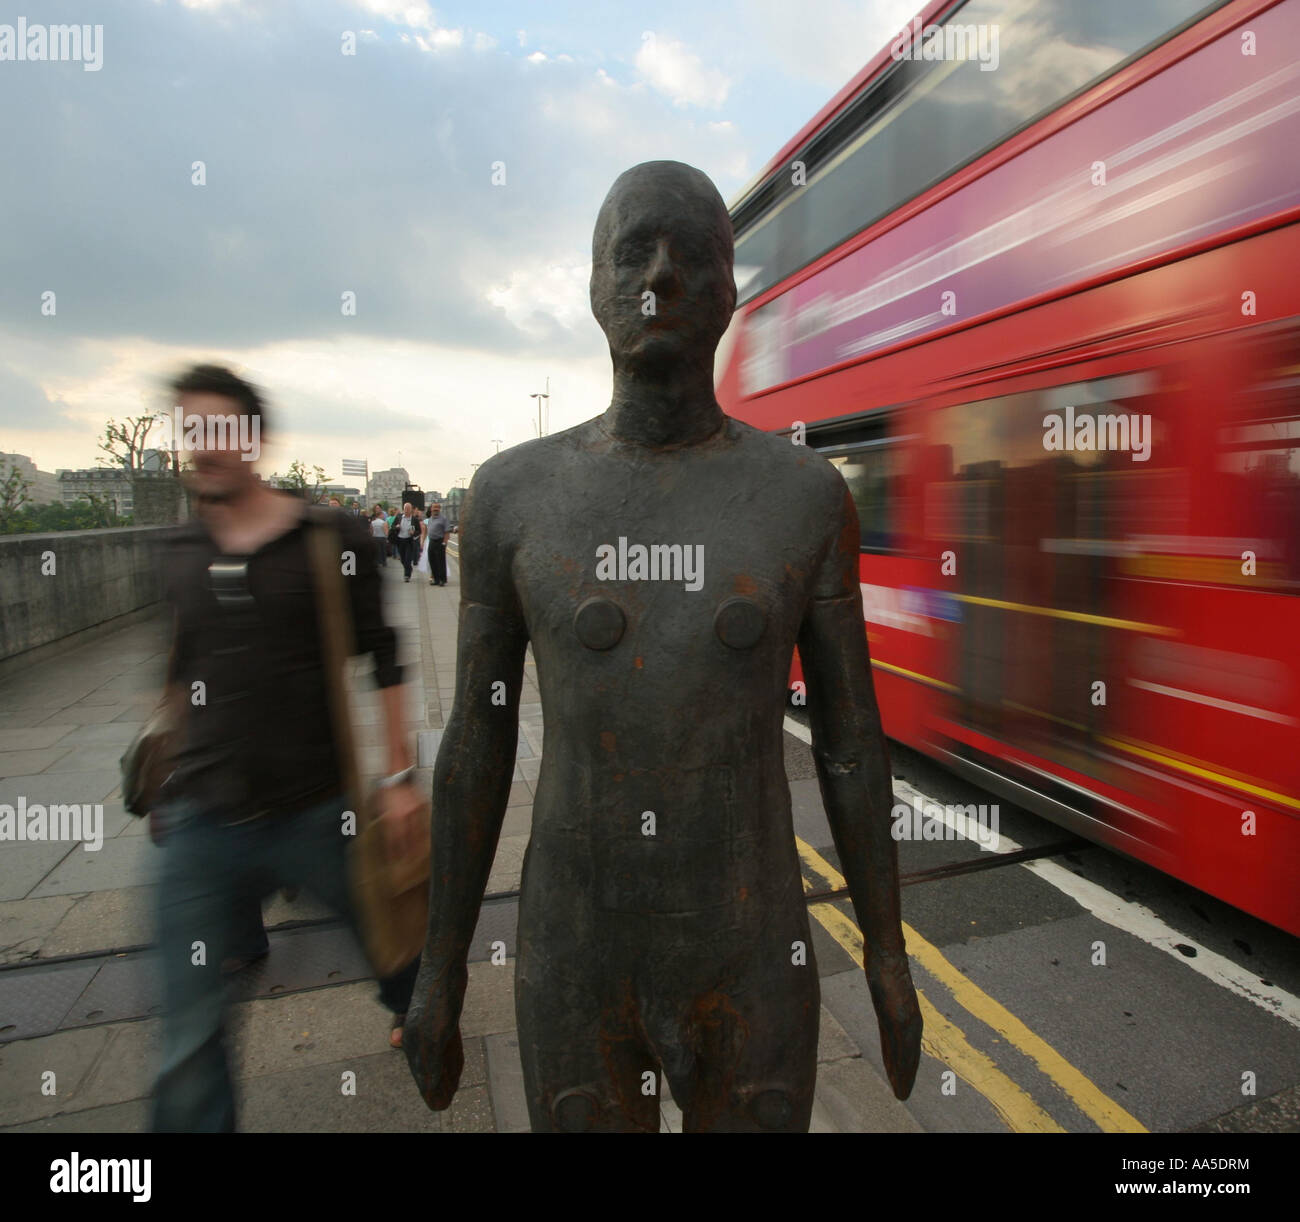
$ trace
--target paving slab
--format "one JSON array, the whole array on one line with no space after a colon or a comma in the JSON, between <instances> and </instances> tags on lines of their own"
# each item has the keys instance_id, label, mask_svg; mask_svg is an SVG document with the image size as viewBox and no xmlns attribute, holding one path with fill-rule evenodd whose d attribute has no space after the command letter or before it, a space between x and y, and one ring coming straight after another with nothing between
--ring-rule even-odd
<instances>
[{"instance_id":1,"label":"paving slab","mask_svg":"<svg viewBox=\"0 0 1300 1222\"><path fill-rule=\"evenodd\" d=\"M529 836L525 835L502 836L498 843L497 850L487 884L487 892L491 893L518 889L520 885L523 861L528 846Z\"/></svg>"},{"instance_id":2,"label":"paving slab","mask_svg":"<svg viewBox=\"0 0 1300 1222\"><path fill-rule=\"evenodd\" d=\"M494 1108L497 1132L508 1133L531 1132L519 1051L518 1032L513 1030L484 1037L486 1055L488 1085Z\"/></svg>"},{"instance_id":3,"label":"paving slab","mask_svg":"<svg viewBox=\"0 0 1300 1222\"><path fill-rule=\"evenodd\" d=\"M533 807L531 797L527 804L509 806L506 811L501 830L501 837L527 837L531 831Z\"/></svg>"},{"instance_id":4,"label":"paving slab","mask_svg":"<svg viewBox=\"0 0 1300 1222\"><path fill-rule=\"evenodd\" d=\"M75 896L62 896L37 899L19 899L0 902L0 964L16 962L35 957L78 900Z\"/></svg>"},{"instance_id":5,"label":"paving slab","mask_svg":"<svg viewBox=\"0 0 1300 1222\"><path fill-rule=\"evenodd\" d=\"M147 1131L149 1120L149 1104L145 1099L93 1109L68 1111L24 1124L0 1128L4 1132L50 1132L74 1134L133 1133Z\"/></svg>"},{"instance_id":6,"label":"paving slab","mask_svg":"<svg viewBox=\"0 0 1300 1222\"><path fill-rule=\"evenodd\" d=\"M22 1039L0 1046L0 1124L10 1125L47 1117L75 1107L78 1088L98 1061L110 1041L108 1029L101 1027L53 1034L41 1039Z\"/></svg>"},{"instance_id":7,"label":"paving slab","mask_svg":"<svg viewBox=\"0 0 1300 1222\"><path fill-rule=\"evenodd\" d=\"M162 1037L162 1021L155 1018L146 1021L125 1022L97 1028L108 1033L109 1038L102 1054L83 1080L72 1102L77 1111L90 1111L130 1101L147 1101L151 1095L161 1059Z\"/></svg>"},{"instance_id":8,"label":"paving slab","mask_svg":"<svg viewBox=\"0 0 1300 1222\"><path fill-rule=\"evenodd\" d=\"M17 901L27 897L48 873L57 867L62 860L74 852L85 852L80 846L63 842L0 842L0 901Z\"/></svg>"},{"instance_id":9,"label":"paving slab","mask_svg":"<svg viewBox=\"0 0 1300 1222\"><path fill-rule=\"evenodd\" d=\"M392 1015L377 1001L377 986L372 980L237 1004L230 1008L231 1061L234 1077L245 1079L387 1052Z\"/></svg>"},{"instance_id":10,"label":"paving slab","mask_svg":"<svg viewBox=\"0 0 1300 1222\"><path fill-rule=\"evenodd\" d=\"M150 944L154 937L154 887L141 886L111 889L71 896L34 899L27 902L46 904L61 902L69 905L61 920L42 940L40 951L42 957L87 953Z\"/></svg>"},{"instance_id":11,"label":"paving slab","mask_svg":"<svg viewBox=\"0 0 1300 1222\"><path fill-rule=\"evenodd\" d=\"M39 725L75 726L80 725L110 723L129 714L133 720L140 720L137 707L134 703L94 704L80 702L55 712L40 720Z\"/></svg>"},{"instance_id":12,"label":"paving slab","mask_svg":"<svg viewBox=\"0 0 1300 1222\"><path fill-rule=\"evenodd\" d=\"M4 729L0 729L0 752L12 752L35 749L49 748L71 733L73 728L71 725L39 725Z\"/></svg>"},{"instance_id":13,"label":"paving slab","mask_svg":"<svg viewBox=\"0 0 1300 1222\"><path fill-rule=\"evenodd\" d=\"M817 1083L817 1104L829 1131L849 1133L924 1132L904 1105L895 1098L887 1082L859 1055L819 1063Z\"/></svg>"},{"instance_id":14,"label":"paving slab","mask_svg":"<svg viewBox=\"0 0 1300 1222\"><path fill-rule=\"evenodd\" d=\"M124 749L136 736L146 723L144 719L129 721L112 721L82 726L78 728L66 727L64 732L70 736L66 741L76 749L89 746L119 745ZM46 727L37 727L36 730L46 730ZM56 727L48 727L52 731Z\"/></svg>"},{"instance_id":15,"label":"paving slab","mask_svg":"<svg viewBox=\"0 0 1300 1222\"><path fill-rule=\"evenodd\" d=\"M111 768L6 776L0 779L0 804L16 805L20 797L24 798L29 806L33 804L70 803L85 804L105 801L121 781L120 767L115 766Z\"/></svg>"},{"instance_id":16,"label":"paving slab","mask_svg":"<svg viewBox=\"0 0 1300 1222\"><path fill-rule=\"evenodd\" d=\"M62 759L75 754L68 745L38 749L0 751L0 777L42 773ZM85 766L92 767L96 766L92 763Z\"/></svg>"},{"instance_id":17,"label":"paving slab","mask_svg":"<svg viewBox=\"0 0 1300 1222\"><path fill-rule=\"evenodd\" d=\"M236 1124L243 1132L335 1132L342 1133L375 1132L438 1133L444 1131L444 1114L431 1112L419 1096L404 1056L395 1050L273 1073L239 1083Z\"/></svg>"},{"instance_id":18,"label":"paving slab","mask_svg":"<svg viewBox=\"0 0 1300 1222\"><path fill-rule=\"evenodd\" d=\"M31 893L35 897L136 887L153 883L161 858L161 850L146 837L120 837L106 840L98 851L89 851L79 845L57 865Z\"/></svg>"},{"instance_id":19,"label":"paving slab","mask_svg":"<svg viewBox=\"0 0 1300 1222\"><path fill-rule=\"evenodd\" d=\"M92 770L120 770L120 761L130 737L123 743L108 741L94 743L79 742L67 750L68 739L62 744L58 756L42 770L48 774L59 774ZM136 727L143 723L132 721L105 723L109 726L120 726Z\"/></svg>"},{"instance_id":20,"label":"paving slab","mask_svg":"<svg viewBox=\"0 0 1300 1222\"><path fill-rule=\"evenodd\" d=\"M489 962L471 962L468 968L468 982L461 1022L462 1035L466 1037L496 1034L515 1030L516 1024L514 994L515 959L508 959L505 965L497 966Z\"/></svg>"}]
</instances>

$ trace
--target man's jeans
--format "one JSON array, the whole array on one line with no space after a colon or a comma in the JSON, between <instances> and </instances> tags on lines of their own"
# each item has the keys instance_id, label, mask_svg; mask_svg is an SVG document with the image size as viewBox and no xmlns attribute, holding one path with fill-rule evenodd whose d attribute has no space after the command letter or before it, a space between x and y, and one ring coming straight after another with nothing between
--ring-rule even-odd
<instances>
[{"instance_id":1,"label":"man's jeans","mask_svg":"<svg viewBox=\"0 0 1300 1222\"><path fill-rule=\"evenodd\" d=\"M397 543L398 551L404 570L404 576L409 579L411 575L413 565L419 558L419 542L418 535L404 539L399 538Z\"/></svg>"},{"instance_id":2,"label":"man's jeans","mask_svg":"<svg viewBox=\"0 0 1300 1222\"><path fill-rule=\"evenodd\" d=\"M177 798L156 812L164 824L164 853L158 890L158 935L163 982L163 1064L155 1089L152 1124L154 1131L234 1131L235 1101L224 1045L223 1018L226 997L221 961L236 951L251 904L284 885L301 885L356 926L347 879L347 850L351 840L343 832L344 799L336 798L294 814L276 813L233 825L222 822L240 814L201 810L196 802ZM402 1014L407 1009L419 964L418 958L398 975L380 981L380 1001L391 1011Z\"/></svg>"},{"instance_id":3,"label":"man's jeans","mask_svg":"<svg viewBox=\"0 0 1300 1222\"><path fill-rule=\"evenodd\" d=\"M380 538L376 537L375 541L377 546L377 561L380 566L386 566L387 555L389 546L386 538Z\"/></svg>"},{"instance_id":4,"label":"man's jeans","mask_svg":"<svg viewBox=\"0 0 1300 1222\"><path fill-rule=\"evenodd\" d=\"M429 543L429 558L432 580L438 583L445 584L447 579L446 552L445 539L431 539Z\"/></svg>"}]
</instances>

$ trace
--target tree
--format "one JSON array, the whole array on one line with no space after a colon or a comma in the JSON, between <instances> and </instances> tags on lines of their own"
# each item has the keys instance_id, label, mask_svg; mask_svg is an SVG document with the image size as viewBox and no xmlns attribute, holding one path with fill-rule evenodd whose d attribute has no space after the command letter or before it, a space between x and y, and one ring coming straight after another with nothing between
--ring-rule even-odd
<instances>
[{"instance_id":1,"label":"tree","mask_svg":"<svg viewBox=\"0 0 1300 1222\"><path fill-rule=\"evenodd\" d=\"M0 482L0 533L14 533L15 524L26 501L31 485L16 465L12 465Z\"/></svg>"},{"instance_id":2,"label":"tree","mask_svg":"<svg viewBox=\"0 0 1300 1222\"><path fill-rule=\"evenodd\" d=\"M291 464L287 475L272 475L272 481L293 490L298 494L318 504L322 501L326 477L322 468L317 465L312 468L312 474L310 478L306 468L301 461L295 459Z\"/></svg>"},{"instance_id":3,"label":"tree","mask_svg":"<svg viewBox=\"0 0 1300 1222\"><path fill-rule=\"evenodd\" d=\"M158 422L164 418L165 413L154 413L141 417L128 417L125 424L118 424L114 419L109 419L98 447L112 458L112 463L102 457L97 460L103 465L120 467L132 474L142 471L148 436Z\"/></svg>"},{"instance_id":4,"label":"tree","mask_svg":"<svg viewBox=\"0 0 1300 1222\"><path fill-rule=\"evenodd\" d=\"M128 525L132 517L116 518L111 500L106 503L97 496L93 501L79 501L69 505L53 502L43 505L26 504L17 512L6 529L7 533L19 534L96 529L108 526Z\"/></svg>"}]
</instances>

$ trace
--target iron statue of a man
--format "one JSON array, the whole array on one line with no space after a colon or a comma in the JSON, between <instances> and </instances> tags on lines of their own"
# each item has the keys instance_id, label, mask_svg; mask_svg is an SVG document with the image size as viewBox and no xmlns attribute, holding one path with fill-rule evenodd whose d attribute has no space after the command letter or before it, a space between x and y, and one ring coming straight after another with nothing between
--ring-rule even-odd
<instances>
[{"instance_id":1,"label":"iron statue of a man","mask_svg":"<svg viewBox=\"0 0 1300 1222\"><path fill-rule=\"evenodd\" d=\"M515 999L524 1079L533 1131L658 1131L658 1073L665 1074L688 1131L807 1131L814 1099L820 997L782 756L787 671L797 642L807 683L814 753L826 813L866 946L865 965L889 1078L898 1098L909 1095L920 1057L921 1019L902 937L889 765L870 673L858 580L859 522L843 477L817 452L726 417L713 395L713 354L735 308L732 225L720 195L702 172L677 162L648 162L623 173L606 196L595 225L590 299L613 358L613 401L599 418L501 453L478 469L464 507L456 697L434 769L431 901L428 936L403 1043L422 1097L435 1110L449 1106L464 1062L459 1032L470 945L511 789L526 646L532 642L546 733L519 904Z\"/></svg>"}]
</instances>

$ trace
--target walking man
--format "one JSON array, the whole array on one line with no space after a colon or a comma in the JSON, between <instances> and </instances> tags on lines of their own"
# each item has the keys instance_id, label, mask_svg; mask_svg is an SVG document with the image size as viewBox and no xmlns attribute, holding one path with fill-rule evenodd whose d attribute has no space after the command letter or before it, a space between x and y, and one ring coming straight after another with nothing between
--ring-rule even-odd
<instances>
[{"instance_id":1,"label":"walking man","mask_svg":"<svg viewBox=\"0 0 1300 1222\"><path fill-rule=\"evenodd\" d=\"M420 534L418 521L414 516L412 504L408 502L403 505L402 515L394 520L390 533L390 540L394 542L404 569L404 581L409 583L413 565L418 558L417 548Z\"/></svg>"},{"instance_id":2,"label":"walking man","mask_svg":"<svg viewBox=\"0 0 1300 1222\"><path fill-rule=\"evenodd\" d=\"M199 511L172 545L166 569L176 629L167 686L177 738L172 773L150 818L164 851L158 894L158 931L164 998L163 1063L154 1094L152 1127L157 1131L233 1131L236 1102L223 1043L224 990L220 968L247 929L259 899L279 887L300 883L356 924L347 881L347 800L330 718L302 715L328 706L329 690L319 631L308 533L321 528L302 499L263 484L232 440L250 431L208 428L204 435L218 444L194 449L191 485ZM339 539L357 652L373 654L376 685L381 689L387 766L378 806L391 851L402 854L415 842L421 805L403 720L404 694L394 632L383 620L374 548L363 525L344 513L325 510ZM259 439L265 418L259 391L225 368L198 365L172 383L185 417L252 417L252 436ZM380 983L380 1000L400 1019L407 1009L419 959Z\"/></svg>"},{"instance_id":3,"label":"walking man","mask_svg":"<svg viewBox=\"0 0 1300 1222\"><path fill-rule=\"evenodd\" d=\"M431 573L429 585L442 586L447 585L446 550L446 538L451 528L438 503L434 503L430 508L427 522L429 562Z\"/></svg>"}]
</instances>

